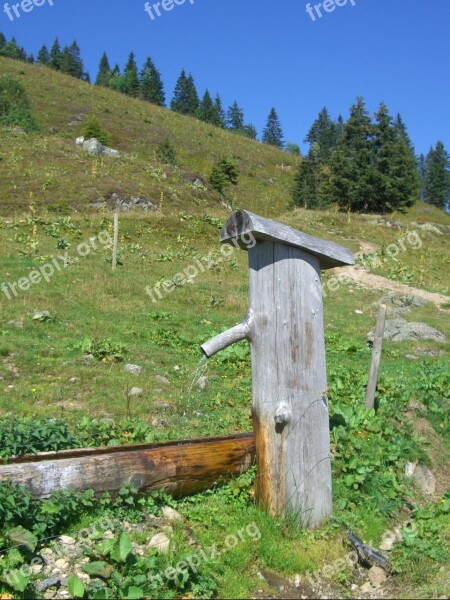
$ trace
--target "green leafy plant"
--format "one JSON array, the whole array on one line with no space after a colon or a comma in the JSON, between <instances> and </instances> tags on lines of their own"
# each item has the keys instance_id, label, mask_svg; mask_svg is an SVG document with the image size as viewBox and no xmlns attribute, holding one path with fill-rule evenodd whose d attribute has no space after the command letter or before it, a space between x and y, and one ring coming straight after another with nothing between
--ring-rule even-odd
<instances>
[{"instance_id":1,"label":"green leafy plant","mask_svg":"<svg viewBox=\"0 0 450 600\"><path fill-rule=\"evenodd\" d=\"M176 151L174 146L170 139L166 139L157 146L156 152L156 156L159 161L164 164L168 164L173 165L176 163L177 156L176 155Z\"/></svg>"},{"instance_id":2,"label":"green leafy plant","mask_svg":"<svg viewBox=\"0 0 450 600\"><path fill-rule=\"evenodd\" d=\"M217 162L213 167L209 178L209 182L212 188L220 194L223 195L230 185L235 185L238 183L239 171L235 163L225 157Z\"/></svg>"},{"instance_id":3,"label":"green leafy plant","mask_svg":"<svg viewBox=\"0 0 450 600\"><path fill-rule=\"evenodd\" d=\"M88 117L84 125L82 136L87 140L95 138L102 144L106 146L110 145L110 137L106 130L103 129L100 122L98 118L95 114L88 115Z\"/></svg>"},{"instance_id":4,"label":"green leafy plant","mask_svg":"<svg viewBox=\"0 0 450 600\"><path fill-rule=\"evenodd\" d=\"M37 122L31 111L27 95L24 86L16 77L11 74L5 74L0 76L0 124L8 126L15 126L19 127L28 133L36 132L38 128Z\"/></svg>"},{"instance_id":5,"label":"green leafy plant","mask_svg":"<svg viewBox=\"0 0 450 600\"><path fill-rule=\"evenodd\" d=\"M106 362L108 361L117 362L121 362L127 352L127 348L125 344L114 341L109 338L101 340L97 338L85 338L81 341L70 348L74 350L79 350L84 354L90 354L99 360Z\"/></svg>"}]
</instances>

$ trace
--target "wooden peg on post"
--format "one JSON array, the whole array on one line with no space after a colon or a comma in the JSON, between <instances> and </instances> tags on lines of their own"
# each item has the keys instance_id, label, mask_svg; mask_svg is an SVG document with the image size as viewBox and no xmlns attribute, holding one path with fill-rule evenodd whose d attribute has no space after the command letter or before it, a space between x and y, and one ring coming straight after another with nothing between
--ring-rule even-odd
<instances>
[{"instance_id":1,"label":"wooden peg on post","mask_svg":"<svg viewBox=\"0 0 450 600\"><path fill-rule=\"evenodd\" d=\"M253 401L252 409L258 471L255 491L259 502L273 514L295 513L305 525L312 527L319 525L332 511L331 470L322 295L320 270L354 264L353 252L339 245L310 236L285 225L259 217L247 211L239 211L231 217L221 232L221 243L238 244L249 252L250 284L250 307L243 323L204 344L201 349L208 357L240 339L249 339L251 349Z\"/></svg>"}]
</instances>

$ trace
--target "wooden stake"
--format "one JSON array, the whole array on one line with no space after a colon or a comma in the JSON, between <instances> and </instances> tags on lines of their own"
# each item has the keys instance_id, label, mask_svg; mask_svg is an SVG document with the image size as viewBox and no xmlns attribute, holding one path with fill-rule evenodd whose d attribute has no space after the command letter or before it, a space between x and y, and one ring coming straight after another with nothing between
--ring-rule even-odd
<instances>
[{"instance_id":1,"label":"wooden stake","mask_svg":"<svg viewBox=\"0 0 450 600\"><path fill-rule=\"evenodd\" d=\"M118 241L119 231L119 217L117 211L114 215L114 234L113 245L112 266L112 270L115 271L117 266Z\"/></svg>"},{"instance_id":2,"label":"wooden stake","mask_svg":"<svg viewBox=\"0 0 450 600\"><path fill-rule=\"evenodd\" d=\"M386 305L381 304L379 308L375 332L373 351L368 383L366 390L365 403L365 407L368 409L374 408L375 396L381 359L382 351L383 339L386 317L387 309Z\"/></svg>"}]
</instances>

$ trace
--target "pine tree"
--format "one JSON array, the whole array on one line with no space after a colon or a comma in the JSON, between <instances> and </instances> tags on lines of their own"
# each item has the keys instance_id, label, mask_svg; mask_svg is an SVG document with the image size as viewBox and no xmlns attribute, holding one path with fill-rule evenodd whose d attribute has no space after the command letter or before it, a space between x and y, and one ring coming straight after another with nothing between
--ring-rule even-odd
<instances>
[{"instance_id":1,"label":"pine tree","mask_svg":"<svg viewBox=\"0 0 450 600\"><path fill-rule=\"evenodd\" d=\"M164 88L160 73L159 73L150 57L148 57L140 75L140 92L142 99L143 99L159 106L165 106L165 97Z\"/></svg>"},{"instance_id":2,"label":"pine tree","mask_svg":"<svg viewBox=\"0 0 450 600\"><path fill-rule=\"evenodd\" d=\"M215 120L214 124L222 128L225 128L226 121L226 117L225 112L223 108L222 101L220 96L217 92L216 97L214 102L215 116Z\"/></svg>"},{"instance_id":3,"label":"pine tree","mask_svg":"<svg viewBox=\"0 0 450 600\"><path fill-rule=\"evenodd\" d=\"M256 141L258 133L256 127L252 124L245 124L241 129L236 131L236 133L243 136Z\"/></svg>"},{"instance_id":4,"label":"pine tree","mask_svg":"<svg viewBox=\"0 0 450 600\"><path fill-rule=\"evenodd\" d=\"M48 65L50 60L50 56L47 48L45 44L41 47L37 57L37 62L40 64L44 65Z\"/></svg>"},{"instance_id":5,"label":"pine tree","mask_svg":"<svg viewBox=\"0 0 450 600\"><path fill-rule=\"evenodd\" d=\"M111 70L108 57L105 51L100 60L98 73L95 81L95 85L100 86L108 87L110 83L111 74Z\"/></svg>"},{"instance_id":6,"label":"pine tree","mask_svg":"<svg viewBox=\"0 0 450 600\"><path fill-rule=\"evenodd\" d=\"M425 201L440 208L449 208L450 204L450 157L448 152L446 151L443 143L438 141L435 148L431 148L426 158L424 189L424 197Z\"/></svg>"},{"instance_id":7,"label":"pine tree","mask_svg":"<svg viewBox=\"0 0 450 600\"><path fill-rule=\"evenodd\" d=\"M375 169L375 156L373 140L373 126L362 97L358 97L356 104L352 105L349 118L344 126L343 133L332 155L331 161L332 175L332 195L341 208L345 209L349 212L356 211L372 211L374 204L374 194L373 185Z\"/></svg>"},{"instance_id":8,"label":"pine tree","mask_svg":"<svg viewBox=\"0 0 450 600\"><path fill-rule=\"evenodd\" d=\"M244 113L242 109L238 106L237 101L233 101L235 102L228 108L226 122L227 128L233 131L237 131L241 130L244 126Z\"/></svg>"},{"instance_id":9,"label":"pine tree","mask_svg":"<svg viewBox=\"0 0 450 600\"><path fill-rule=\"evenodd\" d=\"M290 141L285 143L285 150L287 153L299 156L301 155L301 151L299 146L297 143L291 142Z\"/></svg>"},{"instance_id":10,"label":"pine tree","mask_svg":"<svg viewBox=\"0 0 450 600\"><path fill-rule=\"evenodd\" d=\"M2 50L3 49L7 42L7 40L5 36L1 31L0 34L0 55Z\"/></svg>"},{"instance_id":11,"label":"pine tree","mask_svg":"<svg viewBox=\"0 0 450 600\"><path fill-rule=\"evenodd\" d=\"M274 146L281 149L284 145L283 136L283 132L281 126L280 121L276 112L275 108L272 108L269 114L267 121L266 126L263 131L262 140L263 143Z\"/></svg>"},{"instance_id":12,"label":"pine tree","mask_svg":"<svg viewBox=\"0 0 450 600\"><path fill-rule=\"evenodd\" d=\"M216 124L217 117L217 113L213 102L210 94L208 90L206 90L198 109L197 113L197 117L201 120L208 123L212 124Z\"/></svg>"},{"instance_id":13,"label":"pine tree","mask_svg":"<svg viewBox=\"0 0 450 600\"><path fill-rule=\"evenodd\" d=\"M122 92L128 95L136 98L139 94L140 85L138 73L138 69L136 64L135 57L133 52L131 52L128 57L128 61L125 67L120 88Z\"/></svg>"},{"instance_id":14,"label":"pine tree","mask_svg":"<svg viewBox=\"0 0 450 600\"><path fill-rule=\"evenodd\" d=\"M14 36L9 42L6 42L0 52L0 56L1 55L5 57L23 61L26 60L26 54L23 48L19 47Z\"/></svg>"},{"instance_id":15,"label":"pine tree","mask_svg":"<svg viewBox=\"0 0 450 600\"><path fill-rule=\"evenodd\" d=\"M109 81L109 87L114 90L119 91L123 91L121 90L122 82L122 78L120 68L118 64L116 64L113 69L112 68L111 75Z\"/></svg>"},{"instance_id":16,"label":"pine tree","mask_svg":"<svg viewBox=\"0 0 450 600\"><path fill-rule=\"evenodd\" d=\"M62 55L60 64L60 68L61 72L68 74L80 80L83 76L83 63L81 57L81 53L76 40L69 46L65 46L62 51Z\"/></svg>"},{"instance_id":17,"label":"pine tree","mask_svg":"<svg viewBox=\"0 0 450 600\"><path fill-rule=\"evenodd\" d=\"M189 75L187 82L188 95L189 99L189 115L195 115L199 107L200 102L192 74Z\"/></svg>"},{"instance_id":18,"label":"pine tree","mask_svg":"<svg viewBox=\"0 0 450 600\"><path fill-rule=\"evenodd\" d=\"M63 56L62 53L58 38L56 38L50 51L49 58L49 63L48 63L50 67L56 70L61 70L61 64Z\"/></svg>"},{"instance_id":19,"label":"pine tree","mask_svg":"<svg viewBox=\"0 0 450 600\"><path fill-rule=\"evenodd\" d=\"M342 132L342 125L335 124L330 117L325 106L320 112L310 129L304 141L311 144L316 143L319 147L319 157L326 160L331 156L331 152L335 147Z\"/></svg>"},{"instance_id":20,"label":"pine tree","mask_svg":"<svg viewBox=\"0 0 450 600\"><path fill-rule=\"evenodd\" d=\"M184 70L183 69L179 78L178 78L171 103L171 109L176 112L187 115L195 115L199 105L199 101L194 82L191 73L188 78Z\"/></svg>"},{"instance_id":21,"label":"pine tree","mask_svg":"<svg viewBox=\"0 0 450 600\"><path fill-rule=\"evenodd\" d=\"M374 129L375 171L373 184L374 188L374 200L371 209L384 213L388 211L399 210L412 206L418 196L419 182L416 159L411 149L405 126L399 127L394 123L385 104L381 103L378 111L375 116L376 122Z\"/></svg>"},{"instance_id":22,"label":"pine tree","mask_svg":"<svg viewBox=\"0 0 450 600\"><path fill-rule=\"evenodd\" d=\"M294 179L295 184L292 195L293 204L307 209L316 209L323 208L330 204L333 200L332 196L329 189L330 175L330 167L321 157L320 148L318 142L313 142L306 157L302 159Z\"/></svg>"}]
</instances>

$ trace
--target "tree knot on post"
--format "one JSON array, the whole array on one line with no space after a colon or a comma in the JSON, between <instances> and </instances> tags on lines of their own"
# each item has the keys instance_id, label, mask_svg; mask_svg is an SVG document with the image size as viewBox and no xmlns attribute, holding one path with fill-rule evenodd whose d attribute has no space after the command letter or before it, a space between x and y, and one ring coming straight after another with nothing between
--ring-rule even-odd
<instances>
[{"instance_id":1,"label":"tree knot on post","mask_svg":"<svg viewBox=\"0 0 450 600\"><path fill-rule=\"evenodd\" d=\"M281 433L287 424L291 421L292 417L292 413L289 407L284 403L280 403L277 407L274 418L275 424L275 428L277 433Z\"/></svg>"}]
</instances>

